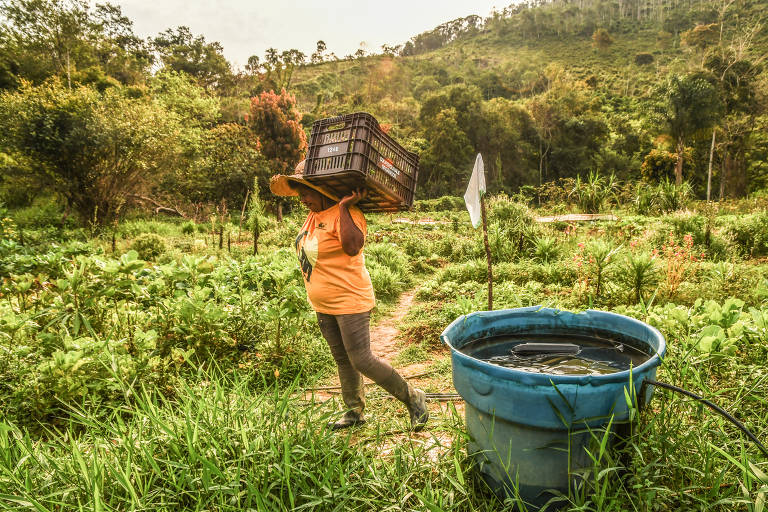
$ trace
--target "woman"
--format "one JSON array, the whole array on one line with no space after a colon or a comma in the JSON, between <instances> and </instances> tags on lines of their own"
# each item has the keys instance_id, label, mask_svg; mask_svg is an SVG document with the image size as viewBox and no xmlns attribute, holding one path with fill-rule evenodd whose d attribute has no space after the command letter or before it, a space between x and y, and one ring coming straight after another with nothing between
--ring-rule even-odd
<instances>
[{"instance_id":1,"label":"woman","mask_svg":"<svg viewBox=\"0 0 768 512\"><path fill-rule=\"evenodd\" d=\"M335 430L364 423L365 396L362 375L366 376L406 405L409 411L412 428L419 431L423 428L429 417L424 392L411 386L385 361L378 358L371 352L369 327L371 311L376 303L370 277L364 263L363 248L367 231L365 217L356 205L364 196L364 191L357 190L338 201L331 193L303 179L303 161L297 166L295 175L276 175L270 182L270 190L278 196L298 196L303 204L309 209L309 213L294 243L303 275L309 301L316 313L320 330L327 342L337 366L342 390L342 397L347 409L341 419L330 426Z\"/></svg>"}]
</instances>

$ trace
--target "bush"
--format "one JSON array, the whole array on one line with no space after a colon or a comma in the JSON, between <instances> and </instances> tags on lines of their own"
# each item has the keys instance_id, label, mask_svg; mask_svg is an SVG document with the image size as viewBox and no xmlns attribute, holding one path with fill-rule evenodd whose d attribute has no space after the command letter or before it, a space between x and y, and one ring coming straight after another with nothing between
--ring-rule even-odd
<instances>
[{"instance_id":1,"label":"bush","mask_svg":"<svg viewBox=\"0 0 768 512\"><path fill-rule=\"evenodd\" d=\"M648 53L639 53L635 55L635 63L638 65L646 65L650 64L654 62L654 58L652 54Z\"/></svg>"},{"instance_id":2,"label":"bush","mask_svg":"<svg viewBox=\"0 0 768 512\"><path fill-rule=\"evenodd\" d=\"M616 195L617 185L613 173L607 179L602 176L596 171L594 172L590 171L586 180L582 180L581 176L577 176L575 183L568 197L575 196L576 202L580 211L591 214L601 212L610 200L616 201Z\"/></svg>"},{"instance_id":3,"label":"bush","mask_svg":"<svg viewBox=\"0 0 768 512\"><path fill-rule=\"evenodd\" d=\"M739 251L744 256L751 257L768 256L768 212L762 212L737 219L727 229L728 234Z\"/></svg>"},{"instance_id":4,"label":"bush","mask_svg":"<svg viewBox=\"0 0 768 512\"><path fill-rule=\"evenodd\" d=\"M52 200L41 200L29 207L23 208L14 212L12 216L18 226L23 229L36 229L49 227L53 227L59 229L75 227L76 223L65 215L60 205Z\"/></svg>"},{"instance_id":5,"label":"bush","mask_svg":"<svg viewBox=\"0 0 768 512\"><path fill-rule=\"evenodd\" d=\"M525 224L530 224L534 222L534 215L526 204L514 201L505 195L501 194L493 197L489 201L489 214L491 222L495 222L520 225Z\"/></svg>"},{"instance_id":6,"label":"bush","mask_svg":"<svg viewBox=\"0 0 768 512\"><path fill-rule=\"evenodd\" d=\"M695 215L688 213L683 213L670 216L669 220L672 225L674 234L676 238L682 239L684 235L689 234L693 237L693 241L695 245L704 245L706 242L706 231L705 229L706 219L699 215Z\"/></svg>"},{"instance_id":7,"label":"bush","mask_svg":"<svg viewBox=\"0 0 768 512\"><path fill-rule=\"evenodd\" d=\"M650 185L646 183L642 183L638 185L635 199L635 209L638 214L643 215L660 215L678 210L687 207L693 195L693 190L691 186L688 182L684 182L679 186L669 179L665 178L657 185Z\"/></svg>"},{"instance_id":8,"label":"bush","mask_svg":"<svg viewBox=\"0 0 768 512\"><path fill-rule=\"evenodd\" d=\"M399 295L409 284L409 266L408 258L396 245L388 243L372 243L365 248L366 259L366 265L369 271L374 289L377 298L385 302L391 302L397 299Z\"/></svg>"},{"instance_id":9,"label":"bush","mask_svg":"<svg viewBox=\"0 0 768 512\"><path fill-rule=\"evenodd\" d=\"M466 208L463 197L451 196L443 196L438 198L415 201L416 210L425 212L446 211L460 211Z\"/></svg>"},{"instance_id":10,"label":"bush","mask_svg":"<svg viewBox=\"0 0 768 512\"><path fill-rule=\"evenodd\" d=\"M153 261L166 251L166 245L163 239L158 235L151 233L145 233L136 238L131 245L131 249L136 251L140 259L147 261Z\"/></svg>"},{"instance_id":11,"label":"bush","mask_svg":"<svg viewBox=\"0 0 768 512\"><path fill-rule=\"evenodd\" d=\"M181 230L183 234L191 234L195 233L196 229L196 227L195 223L190 221L182 225L182 226Z\"/></svg>"},{"instance_id":12,"label":"bush","mask_svg":"<svg viewBox=\"0 0 768 512\"><path fill-rule=\"evenodd\" d=\"M559 242L555 237L545 236L538 236L534 243L533 254L533 258L539 262L546 263L556 260L559 252Z\"/></svg>"},{"instance_id":13,"label":"bush","mask_svg":"<svg viewBox=\"0 0 768 512\"><path fill-rule=\"evenodd\" d=\"M620 266L617 273L617 280L623 285L627 292L631 303L636 304L647 300L650 292L659 284L659 270L656 261L652 255L646 252L639 252L641 253L628 254Z\"/></svg>"}]
</instances>

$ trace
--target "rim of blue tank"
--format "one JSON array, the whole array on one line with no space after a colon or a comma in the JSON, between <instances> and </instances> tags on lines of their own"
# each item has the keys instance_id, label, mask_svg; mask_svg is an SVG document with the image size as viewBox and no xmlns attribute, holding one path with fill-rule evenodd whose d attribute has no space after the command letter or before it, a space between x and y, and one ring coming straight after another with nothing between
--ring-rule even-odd
<instances>
[{"instance_id":1,"label":"rim of blue tank","mask_svg":"<svg viewBox=\"0 0 768 512\"><path fill-rule=\"evenodd\" d=\"M653 369L661 364L666 351L666 341L664 337L658 330L646 323L631 317L611 312L590 309L575 313L568 311L538 306L516 308L488 311L479 311L458 317L446 327L440 336L440 340L450 348L453 354L467 364L472 366L490 376L508 380L512 376L521 381L532 384L550 385L553 381L566 384L596 384L616 382L626 382L631 374L636 375ZM528 372L492 364L465 354L452 345L446 333L465 320L474 316L500 316L511 313L540 312L544 311L555 315L562 314L578 315L585 314L619 318L648 330L649 334L655 338L658 343L658 348L653 356L637 367L615 373L604 375L569 376Z\"/></svg>"}]
</instances>

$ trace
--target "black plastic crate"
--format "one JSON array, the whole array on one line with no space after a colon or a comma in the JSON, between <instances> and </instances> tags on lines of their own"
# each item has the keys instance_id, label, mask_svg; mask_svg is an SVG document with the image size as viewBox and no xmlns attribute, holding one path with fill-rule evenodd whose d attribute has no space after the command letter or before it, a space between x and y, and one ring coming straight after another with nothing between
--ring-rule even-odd
<instances>
[{"instance_id":1,"label":"black plastic crate","mask_svg":"<svg viewBox=\"0 0 768 512\"><path fill-rule=\"evenodd\" d=\"M346 195L355 188L367 188L368 196L357 205L364 211L397 211L411 208L414 201L419 159L418 155L407 151L382 130L374 117L367 113L359 112L316 121L313 125L303 174L308 181L324 187L339 197Z\"/></svg>"}]
</instances>

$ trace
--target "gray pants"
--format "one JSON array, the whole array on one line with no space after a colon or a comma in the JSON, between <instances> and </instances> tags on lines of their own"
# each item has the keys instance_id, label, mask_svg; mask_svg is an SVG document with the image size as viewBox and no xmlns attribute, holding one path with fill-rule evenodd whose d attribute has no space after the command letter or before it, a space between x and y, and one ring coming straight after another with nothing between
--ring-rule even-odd
<instances>
[{"instance_id":1,"label":"gray pants","mask_svg":"<svg viewBox=\"0 0 768 512\"><path fill-rule=\"evenodd\" d=\"M365 394L362 375L366 376L402 402L408 405L409 399L409 387L405 380L385 361L377 357L371 352L369 327L370 321L370 312L356 314L336 315L317 313L318 325L330 348L333 357L337 365L342 391L342 399L348 409L362 415L365 405Z\"/></svg>"}]
</instances>

